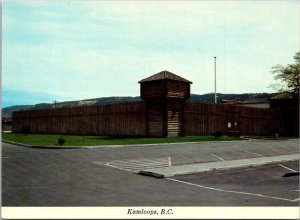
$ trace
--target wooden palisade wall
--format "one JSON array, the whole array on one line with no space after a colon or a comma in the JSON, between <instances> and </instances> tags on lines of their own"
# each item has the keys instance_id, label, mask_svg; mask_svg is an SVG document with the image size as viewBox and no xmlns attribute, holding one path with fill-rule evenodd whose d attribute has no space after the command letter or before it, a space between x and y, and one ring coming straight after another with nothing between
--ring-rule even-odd
<instances>
[{"instance_id":1,"label":"wooden palisade wall","mask_svg":"<svg viewBox=\"0 0 300 220\"><path fill-rule=\"evenodd\" d=\"M47 133L58 134L74 134L97 135L137 136L146 136L146 130L145 123L146 125L145 107L143 102L139 102L137 103L127 103L107 105L87 106L68 108L45 109L41 110L19 111L13 113L13 132Z\"/></svg>"},{"instance_id":2,"label":"wooden palisade wall","mask_svg":"<svg viewBox=\"0 0 300 220\"><path fill-rule=\"evenodd\" d=\"M272 135L276 132L283 133L283 124L282 115L277 110L256 108L218 104L213 104L193 103L185 102L184 123L184 135L190 136L195 135L211 135L214 131L219 131L223 134L226 134L230 130L236 130L240 131L242 135ZM232 127L228 129L228 123L230 123Z\"/></svg>"},{"instance_id":3,"label":"wooden palisade wall","mask_svg":"<svg viewBox=\"0 0 300 220\"><path fill-rule=\"evenodd\" d=\"M165 105L164 99L160 102L151 101L145 102L116 104L108 105L89 106L69 108L64 108L37 110L19 111L13 113L13 132L24 132L27 128L30 133L74 134L124 136L175 136L210 135L216 131L226 134L229 129L228 122L233 126L231 130L239 130L242 135L271 135L277 132L284 134L284 121L281 113L277 110L225 105L221 104L207 104L199 103L181 102L176 99L168 99Z\"/></svg>"}]
</instances>

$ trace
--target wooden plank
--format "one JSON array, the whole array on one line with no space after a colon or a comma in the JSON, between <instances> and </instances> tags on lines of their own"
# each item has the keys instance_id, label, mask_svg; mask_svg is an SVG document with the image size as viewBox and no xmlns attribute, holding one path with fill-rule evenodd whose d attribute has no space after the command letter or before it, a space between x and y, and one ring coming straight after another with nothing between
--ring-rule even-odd
<instances>
[{"instance_id":1,"label":"wooden plank","mask_svg":"<svg viewBox=\"0 0 300 220\"><path fill-rule=\"evenodd\" d=\"M154 135L162 135L163 120L162 118L163 110L161 104L155 104L146 111L144 102L128 103L97 106L90 106L71 108L61 108L13 112L12 132L19 132L27 126L35 133L80 134L111 135L146 135L146 129L148 129L148 133ZM243 107L196 103L190 103L170 102L167 107L166 116L167 131L169 135L184 133L186 135L209 135L214 131L219 130L223 133L226 133L227 121L238 122L239 128L243 135L270 135L277 129L282 131L284 128L282 113L269 109L259 109ZM82 120L88 123L87 128L83 129L79 126Z\"/></svg>"}]
</instances>

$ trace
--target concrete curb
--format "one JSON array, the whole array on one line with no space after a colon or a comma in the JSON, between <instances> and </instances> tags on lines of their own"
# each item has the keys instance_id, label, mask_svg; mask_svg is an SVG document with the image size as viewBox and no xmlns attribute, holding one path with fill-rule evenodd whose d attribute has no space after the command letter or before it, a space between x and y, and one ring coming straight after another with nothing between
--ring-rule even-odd
<instances>
[{"instance_id":1,"label":"concrete curb","mask_svg":"<svg viewBox=\"0 0 300 220\"><path fill-rule=\"evenodd\" d=\"M156 146L173 145L178 145L193 144L210 143L236 143L252 141L249 139L250 140L246 139L248 140L234 141L208 141L190 142L181 142L163 143L145 144L137 144L119 145L104 145L90 146L86 146L86 148L93 148L110 147L133 147L150 146Z\"/></svg>"},{"instance_id":2,"label":"concrete curb","mask_svg":"<svg viewBox=\"0 0 300 220\"><path fill-rule=\"evenodd\" d=\"M255 167L272 164L300 160L300 154L290 154L288 155L283 155L268 157L263 157L246 159L226 161L222 161L205 163L191 164L185 165L181 165L170 167L151 169L140 171L139 174L145 175L158 178L172 177L173 176L191 174L200 173L204 173L213 172L219 170L229 170L250 167Z\"/></svg>"},{"instance_id":3,"label":"concrete curb","mask_svg":"<svg viewBox=\"0 0 300 220\"><path fill-rule=\"evenodd\" d=\"M78 149L87 148L85 147L80 147L82 146L77 147L73 146L56 146L58 147L54 146L49 146L33 145L25 144L17 142L10 141L4 140L2 140L2 142L15 145L29 148L47 149Z\"/></svg>"},{"instance_id":4,"label":"concrete curb","mask_svg":"<svg viewBox=\"0 0 300 220\"><path fill-rule=\"evenodd\" d=\"M178 142L166 143L162 143L146 144L140 144L124 145L104 145L107 146L113 146L132 147L148 146L167 145L176 145L193 144L210 143L228 143L247 142L252 140L248 139L247 140L229 141L207 141L191 142Z\"/></svg>"},{"instance_id":5,"label":"concrete curb","mask_svg":"<svg viewBox=\"0 0 300 220\"><path fill-rule=\"evenodd\" d=\"M208 143L220 143L218 142L225 143L234 143L247 142L252 140L250 139L234 141L209 141L189 142L177 142L167 143L147 144L140 144L116 145L106 145L86 146L51 146L33 145L25 144L17 142L4 140L2 138L2 142L10 144L12 144L24 147L33 148L52 149L87 149L102 148L106 147L110 148L115 147L132 147L151 146L155 146L174 145L195 144Z\"/></svg>"},{"instance_id":6,"label":"concrete curb","mask_svg":"<svg viewBox=\"0 0 300 220\"><path fill-rule=\"evenodd\" d=\"M263 139L251 139L245 138L244 140L230 141L209 141L189 142L180 142L164 143L144 144L138 144L118 145L106 145L86 146L46 146L30 145L17 142L10 141L4 140L2 138L2 142L16 145L31 148L53 149L86 149L103 148L108 147L106 148L119 147L134 147L153 146L157 146L172 145L176 145L195 144L216 143L236 143L247 142L255 140L265 140ZM299 140L297 139L285 139L288 140Z\"/></svg>"},{"instance_id":7,"label":"concrete curb","mask_svg":"<svg viewBox=\"0 0 300 220\"><path fill-rule=\"evenodd\" d=\"M258 137L244 136L245 139L258 140L268 140L266 141L270 140L275 141L279 141L294 140L298 140L298 138L294 137L287 138L281 137L276 138L274 137Z\"/></svg>"}]
</instances>

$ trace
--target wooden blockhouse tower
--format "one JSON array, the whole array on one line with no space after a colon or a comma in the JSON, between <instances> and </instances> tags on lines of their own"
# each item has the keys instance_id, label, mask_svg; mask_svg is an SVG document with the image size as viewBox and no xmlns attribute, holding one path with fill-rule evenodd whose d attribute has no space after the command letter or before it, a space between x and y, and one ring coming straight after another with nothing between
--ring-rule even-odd
<instances>
[{"instance_id":1,"label":"wooden blockhouse tower","mask_svg":"<svg viewBox=\"0 0 300 220\"><path fill-rule=\"evenodd\" d=\"M139 81L140 85L140 89L141 97L145 102L146 110L147 114L146 123L146 136L184 136L184 108L185 102L190 96L190 85L192 82L170 72L166 71L163 71L144 79Z\"/></svg>"}]
</instances>

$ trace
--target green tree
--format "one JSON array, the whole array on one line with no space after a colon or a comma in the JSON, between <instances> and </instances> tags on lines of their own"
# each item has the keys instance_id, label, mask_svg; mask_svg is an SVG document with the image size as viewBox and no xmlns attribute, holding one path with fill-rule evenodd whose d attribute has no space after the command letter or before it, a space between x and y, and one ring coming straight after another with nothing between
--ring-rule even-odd
<instances>
[{"instance_id":1,"label":"green tree","mask_svg":"<svg viewBox=\"0 0 300 220\"><path fill-rule=\"evenodd\" d=\"M271 71L274 75L274 79L279 81L281 82L274 84L270 86L280 92L286 91L287 92L295 93L299 93L299 84L300 64L300 51L295 54L294 58L295 62L294 64L288 64L287 66L283 66L278 64L276 66L272 67L272 71Z\"/></svg>"}]
</instances>

